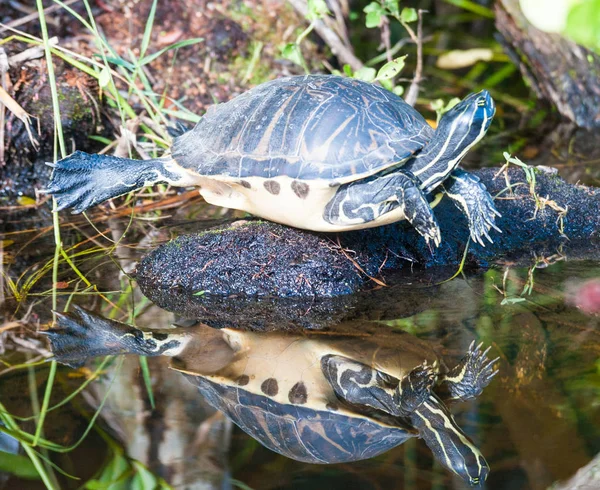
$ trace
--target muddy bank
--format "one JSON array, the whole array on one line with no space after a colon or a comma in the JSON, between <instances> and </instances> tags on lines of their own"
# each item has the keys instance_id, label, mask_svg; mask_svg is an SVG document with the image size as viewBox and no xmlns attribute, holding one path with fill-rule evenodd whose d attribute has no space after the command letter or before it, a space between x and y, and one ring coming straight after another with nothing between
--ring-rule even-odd
<instances>
[{"instance_id":1,"label":"muddy bank","mask_svg":"<svg viewBox=\"0 0 600 490\"><path fill-rule=\"evenodd\" d=\"M445 199L434 209L443 235L442 245L432 253L414 229L403 222L369 230L337 234L321 234L298 230L267 222L253 221L238 226L226 227L194 235L183 235L160 247L145 257L137 267L136 278L144 294L160 306L173 309L169 302L191 295L197 299L214 296L305 297L319 298L346 295L364 289L383 285L392 272L447 266L457 268L463 258L469 235L465 218L451 201ZM485 247L469 242L465 263L465 270L483 269L502 264L529 265L542 264L558 253L580 259L597 257L600 252L599 238L600 222L600 191L594 188L568 184L549 170L539 166L534 172L534 194L523 169L514 167L496 176L498 168L475 171L496 199L496 205L502 216L497 222L503 233L492 232L494 243Z\"/></svg>"}]
</instances>

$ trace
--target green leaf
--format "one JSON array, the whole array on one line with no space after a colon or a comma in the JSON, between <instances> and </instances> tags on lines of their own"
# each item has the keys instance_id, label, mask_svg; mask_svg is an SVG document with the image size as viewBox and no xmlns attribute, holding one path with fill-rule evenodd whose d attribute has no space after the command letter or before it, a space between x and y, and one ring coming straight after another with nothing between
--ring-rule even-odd
<instances>
[{"instance_id":1,"label":"green leaf","mask_svg":"<svg viewBox=\"0 0 600 490\"><path fill-rule=\"evenodd\" d=\"M365 81L370 82L374 81L377 73L375 69L370 67L365 66L355 72L353 78L354 78Z\"/></svg>"},{"instance_id":2,"label":"green leaf","mask_svg":"<svg viewBox=\"0 0 600 490\"><path fill-rule=\"evenodd\" d=\"M203 290L199 291L193 294L195 296L202 296L206 293L204 292L206 291Z\"/></svg>"},{"instance_id":3,"label":"green leaf","mask_svg":"<svg viewBox=\"0 0 600 490\"><path fill-rule=\"evenodd\" d=\"M366 28L372 28L379 27L381 23L381 17L385 15L385 12L381 4L376 2L372 2L362 10L367 14L366 19Z\"/></svg>"},{"instance_id":4,"label":"green leaf","mask_svg":"<svg viewBox=\"0 0 600 490\"><path fill-rule=\"evenodd\" d=\"M391 15L396 16L399 14L399 0L385 0L384 3L384 7Z\"/></svg>"},{"instance_id":5,"label":"green leaf","mask_svg":"<svg viewBox=\"0 0 600 490\"><path fill-rule=\"evenodd\" d=\"M400 14L400 18L401 22L408 23L416 21L418 17L417 11L413 8L404 8Z\"/></svg>"},{"instance_id":6,"label":"green leaf","mask_svg":"<svg viewBox=\"0 0 600 490\"><path fill-rule=\"evenodd\" d=\"M375 80L386 80L391 79L398 75L405 65L405 61L406 55L395 59L387 63L381 67L377 73Z\"/></svg>"},{"instance_id":7,"label":"green leaf","mask_svg":"<svg viewBox=\"0 0 600 490\"><path fill-rule=\"evenodd\" d=\"M306 16L307 20L312 21L321 19L329 15L329 10L324 0L308 0L307 5L307 12Z\"/></svg>"},{"instance_id":8,"label":"green leaf","mask_svg":"<svg viewBox=\"0 0 600 490\"><path fill-rule=\"evenodd\" d=\"M104 67L100 72L98 79L98 81L100 88L104 88L108 86L110 82L110 70L106 67Z\"/></svg>"},{"instance_id":9,"label":"green leaf","mask_svg":"<svg viewBox=\"0 0 600 490\"><path fill-rule=\"evenodd\" d=\"M367 14L365 24L367 28L375 28L380 26L381 22L381 14L377 12L371 12Z\"/></svg>"},{"instance_id":10,"label":"green leaf","mask_svg":"<svg viewBox=\"0 0 600 490\"><path fill-rule=\"evenodd\" d=\"M404 87L400 85L398 85L393 88L392 92L396 95L401 97L404 93Z\"/></svg>"},{"instance_id":11,"label":"green leaf","mask_svg":"<svg viewBox=\"0 0 600 490\"><path fill-rule=\"evenodd\" d=\"M164 48L154 53L143 58L139 62L140 66L146 65L154 60L166 52L170 50L176 49L198 43L203 41L203 38L193 38L191 39L183 40L175 43Z\"/></svg>"},{"instance_id":12,"label":"green leaf","mask_svg":"<svg viewBox=\"0 0 600 490\"><path fill-rule=\"evenodd\" d=\"M343 67L343 71L346 76L349 77L353 77L353 71L350 65L346 64Z\"/></svg>"},{"instance_id":13,"label":"green leaf","mask_svg":"<svg viewBox=\"0 0 600 490\"><path fill-rule=\"evenodd\" d=\"M585 0L572 7L568 15L565 34L578 43L600 54L600 0Z\"/></svg>"},{"instance_id":14,"label":"green leaf","mask_svg":"<svg viewBox=\"0 0 600 490\"><path fill-rule=\"evenodd\" d=\"M26 479L41 479L34 465L28 457L23 455L7 453L7 452L0 451L0 473L6 473L14 475L14 476Z\"/></svg>"},{"instance_id":15,"label":"green leaf","mask_svg":"<svg viewBox=\"0 0 600 490\"><path fill-rule=\"evenodd\" d=\"M144 31L140 52L140 56L143 57L145 54L149 45L153 27L157 5L157 0L153 0Z\"/></svg>"},{"instance_id":16,"label":"green leaf","mask_svg":"<svg viewBox=\"0 0 600 490\"><path fill-rule=\"evenodd\" d=\"M298 45L294 43L289 43L284 46L281 50L282 57L289 60L298 65L303 66L303 57Z\"/></svg>"}]
</instances>

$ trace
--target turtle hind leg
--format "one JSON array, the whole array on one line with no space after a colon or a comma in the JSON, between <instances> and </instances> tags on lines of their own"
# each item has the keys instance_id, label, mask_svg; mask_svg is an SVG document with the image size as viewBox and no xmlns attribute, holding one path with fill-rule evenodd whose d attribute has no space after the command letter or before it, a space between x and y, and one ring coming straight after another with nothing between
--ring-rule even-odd
<instances>
[{"instance_id":1,"label":"turtle hind leg","mask_svg":"<svg viewBox=\"0 0 600 490\"><path fill-rule=\"evenodd\" d=\"M496 218L502 216L496 209L492 198L485 186L477 176L468 173L460 169L456 169L450 175L446 182L444 182L443 187L446 194L465 215L468 221L471 239L480 245L485 246L483 239L485 237L490 243L494 243L489 233L492 228L501 233L495 222Z\"/></svg>"},{"instance_id":2,"label":"turtle hind leg","mask_svg":"<svg viewBox=\"0 0 600 490\"><path fill-rule=\"evenodd\" d=\"M440 378L440 383L436 390L445 401L465 401L479 396L483 390L491 381L498 372L494 367L499 358L488 360L487 355L490 349L489 347L482 351L482 344L475 345L474 340L470 346L466 356L452 369Z\"/></svg>"},{"instance_id":3,"label":"turtle hind leg","mask_svg":"<svg viewBox=\"0 0 600 490\"><path fill-rule=\"evenodd\" d=\"M177 349L180 345L181 339L165 333L156 333L146 332L126 324L107 319L76 306L71 313L56 313L57 319L56 327L40 332L49 337L54 359L59 362L75 367L81 366L88 358L110 355L126 354L131 353L139 355L160 355L171 349Z\"/></svg>"},{"instance_id":4,"label":"turtle hind leg","mask_svg":"<svg viewBox=\"0 0 600 490\"><path fill-rule=\"evenodd\" d=\"M175 185L188 185L190 180L185 170L176 164L172 159L162 158L147 160L136 160L104 155L89 154L79 151L53 164L48 164L54 168L50 184L44 192L55 197L57 204L57 209L73 208L73 213L80 213L97 204L156 183L163 182Z\"/></svg>"},{"instance_id":5,"label":"turtle hind leg","mask_svg":"<svg viewBox=\"0 0 600 490\"><path fill-rule=\"evenodd\" d=\"M421 365L416 367L406 376L401 380L397 387L394 399L402 414L409 415L413 413L430 397L432 390L437 378L436 372L437 370L435 365L430 365L425 362Z\"/></svg>"},{"instance_id":6,"label":"turtle hind leg","mask_svg":"<svg viewBox=\"0 0 600 490\"><path fill-rule=\"evenodd\" d=\"M415 178L409 174L401 171L397 171L386 175L378 175L340 186L335 195L326 206L323 216L324 220L332 224L341 226L356 225L355 228L361 228L360 224L375 221L400 208L401 212L399 219L403 216L425 239L428 245L432 242L435 246L439 246L441 239L441 233L435 217L423 192L419 189L419 185Z\"/></svg>"}]
</instances>

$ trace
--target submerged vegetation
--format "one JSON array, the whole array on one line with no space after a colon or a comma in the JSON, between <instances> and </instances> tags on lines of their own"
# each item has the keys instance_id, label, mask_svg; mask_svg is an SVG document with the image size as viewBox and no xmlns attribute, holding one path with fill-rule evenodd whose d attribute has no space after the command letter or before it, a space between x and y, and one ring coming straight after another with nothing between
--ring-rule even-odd
<instances>
[{"instance_id":1,"label":"submerged vegetation","mask_svg":"<svg viewBox=\"0 0 600 490\"><path fill-rule=\"evenodd\" d=\"M509 50L510 40L497 41L495 25L505 2L440 1L252 0L222 2L154 0L135 2L37 0L0 5L0 308L0 488L48 488L127 489L172 488L188 482L203 482L215 489L225 480L239 488L304 488L316 484L340 489L359 480L364 488L450 488L452 478L414 441L365 463L314 467L276 456L236 431L189 387L155 359L108 357L73 371L54 363L42 331L53 326L56 313L78 304L100 311L107 317L141 326L166 327L174 318L150 303L138 290L134 268L143 254L186 232L209 232L218 224L234 230L245 213L208 206L195 191L178 192L164 185L129 194L81 216L52 213L53 200L43 193L50 171L45 162L55 162L77 149L146 159L163 155L174 135L196 123L207 108L272 78L303 73L333 73L377 83L415 105L432 126L466 94L486 87L497 101L498 113L487 137L462 163L468 168L503 167L497 177L507 184L495 198L511 198L516 186L527 187L539 213L550 212L561 236L574 212L555 196L538 194L535 165L554 167L572 184L599 185L600 175L594 137L564 123L565 104L537 100L541 92L524 79L526 54ZM475 274L466 270L467 248L448 269L381 276L387 256L375 270L363 269L355 252L332 238L329 246L371 280L367 292L323 304L315 299L283 305L210 298L204 289L193 291L198 312L204 309L218 327L250 313L260 319L251 326L270 324L260 317L281 310L303 326L347 319L383 321L388 327L434 341L444 353L456 359L473 338L480 339L502 358L500 373L479 404L460 412L457 418L486 454L493 470L487 488L543 488L570 477L600 451L599 257L579 262L561 247L546 250L523 267L507 254L496 268ZM597 69L597 0L574 2L559 30L589 48L588 69ZM505 168L521 168L523 179L511 183ZM255 265L257 279L269 273L269 261ZM296 278L308 290L312 287L307 277Z\"/></svg>"}]
</instances>

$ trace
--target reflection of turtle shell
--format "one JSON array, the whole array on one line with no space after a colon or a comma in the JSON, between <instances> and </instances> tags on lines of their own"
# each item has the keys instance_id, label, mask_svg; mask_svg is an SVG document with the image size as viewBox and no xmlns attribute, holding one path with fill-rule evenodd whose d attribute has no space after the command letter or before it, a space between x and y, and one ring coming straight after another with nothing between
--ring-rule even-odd
<instances>
[{"instance_id":1,"label":"reflection of turtle shell","mask_svg":"<svg viewBox=\"0 0 600 490\"><path fill-rule=\"evenodd\" d=\"M354 336L313 336L300 337L277 333L260 334L224 329L226 341L237 350L230 361L214 373L207 374L186 351L172 360L174 369L182 371L192 383L196 384L212 406L222 411L247 433L272 450L298 460L314 463L336 463L370 458L386 451L417 435L417 431L410 427L405 419L374 410L369 411L340 402L334 390L323 374L321 363L324 357L330 355L343 355L368 364L398 380L403 378L413 369L425 360L432 364L438 357L426 343L405 334L389 334L378 337L368 336L359 340Z\"/></svg>"},{"instance_id":2,"label":"reflection of turtle shell","mask_svg":"<svg viewBox=\"0 0 600 490\"><path fill-rule=\"evenodd\" d=\"M275 452L301 461L313 463L334 463L371 458L391 449L415 434L399 426L395 427L374 419L358 418L356 414L336 413L334 404L328 407L312 408L300 405L281 404L261 394L255 394L245 390L213 382L205 378L189 376L191 382L197 385L209 403L223 412L247 433Z\"/></svg>"}]
</instances>

